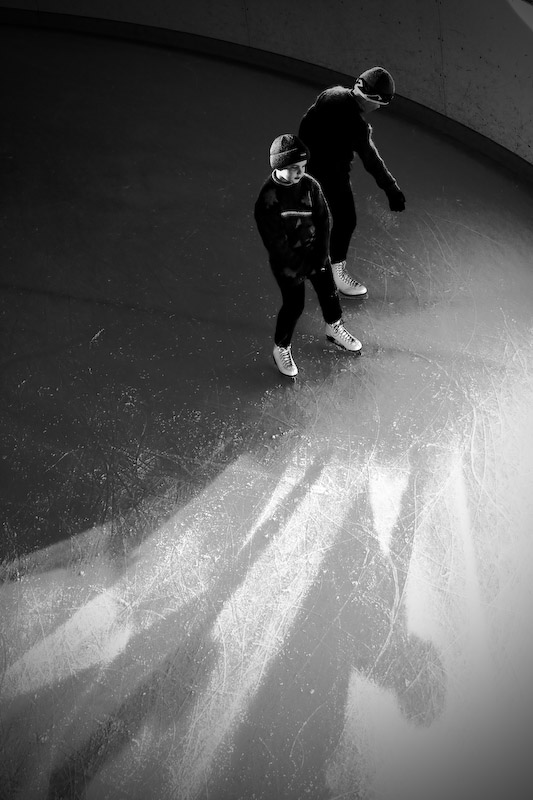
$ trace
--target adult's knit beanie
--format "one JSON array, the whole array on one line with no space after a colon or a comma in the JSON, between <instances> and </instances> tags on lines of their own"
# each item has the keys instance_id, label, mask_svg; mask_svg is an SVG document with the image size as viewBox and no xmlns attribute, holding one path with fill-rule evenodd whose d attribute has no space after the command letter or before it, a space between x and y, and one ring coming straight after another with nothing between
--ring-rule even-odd
<instances>
[{"instance_id":1,"label":"adult's knit beanie","mask_svg":"<svg viewBox=\"0 0 533 800\"><path fill-rule=\"evenodd\" d=\"M308 160L309 156L309 152L307 148L299 138L292 134L282 134L273 141L270 150L270 164L272 169L283 169L300 161Z\"/></svg>"},{"instance_id":2,"label":"adult's knit beanie","mask_svg":"<svg viewBox=\"0 0 533 800\"><path fill-rule=\"evenodd\" d=\"M380 66L375 66L361 73L356 83L360 87L362 92L367 95L379 95L384 102L389 102L395 94L395 84L391 74L384 68Z\"/></svg>"}]
</instances>

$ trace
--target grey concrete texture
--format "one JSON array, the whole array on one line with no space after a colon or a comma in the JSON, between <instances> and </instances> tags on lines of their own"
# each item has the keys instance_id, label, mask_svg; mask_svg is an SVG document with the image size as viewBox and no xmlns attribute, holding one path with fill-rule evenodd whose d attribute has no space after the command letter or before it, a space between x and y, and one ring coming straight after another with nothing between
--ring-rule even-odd
<instances>
[{"instance_id":1,"label":"grey concrete texture","mask_svg":"<svg viewBox=\"0 0 533 800\"><path fill-rule=\"evenodd\" d=\"M377 145L408 198L403 215L389 213L385 197L357 162L352 175L360 222L347 265L370 290L365 303L343 302L345 323L364 343L358 359L327 344L312 288L292 346L301 373L295 383L281 378L271 361L272 339L279 299L253 219L253 202L268 171L268 145L277 134L296 130L301 115L322 87L202 55L94 37L4 27L0 31L5 86L2 143L1 414L0 465L2 475L0 753L3 798L294 800L298 798L512 798L531 795L532 572L533 374L531 190L486 160L383 110L372 118Z\"/></svg>"}]
</instances>

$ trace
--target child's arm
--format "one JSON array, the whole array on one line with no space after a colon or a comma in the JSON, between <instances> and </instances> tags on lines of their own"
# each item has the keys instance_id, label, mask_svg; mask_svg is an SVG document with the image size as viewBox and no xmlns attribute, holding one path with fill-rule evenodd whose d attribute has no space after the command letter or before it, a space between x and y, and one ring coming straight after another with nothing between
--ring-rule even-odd
<instances>
[{"instance_id":1,"label":"child's arm","mask_svg":"<svg viewBox=\"0 0 533 800\"><path fill-rule=\"evenodd\" d=\"M269 254L272 265L285 275L295 277L301 272L304 260L303 255L299 254L289 245L286 233L282 222L279 204L275 198L275 192L267 191L260 194L255 204L254 215L260 235Z\"/></svg>"},{"instance_id":2,"label":"child's arm","mask_svg":"<svg viewBox=\"0 0 533 800\"><path fill-rule=\"evenodd\" d=\"M329 249L331 222L329 209L325 197L319 184L314 180L313 187L313 220L315 227L315 237L314 250L312 258L315 266L320 269L327 262L329 255Z\"/></svg>"}]
</instances>

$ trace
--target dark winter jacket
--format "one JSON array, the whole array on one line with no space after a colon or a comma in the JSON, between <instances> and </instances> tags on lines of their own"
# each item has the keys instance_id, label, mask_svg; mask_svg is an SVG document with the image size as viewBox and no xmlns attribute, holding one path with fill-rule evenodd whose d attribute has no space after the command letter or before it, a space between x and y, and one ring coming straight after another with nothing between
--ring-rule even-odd
<instances>
[{"instance_id":1,"label":"dark winter jacket","mask_svg":"<svg viewBox=\"0 0 533 800\"><path fill-rule=\"evenodd\" d=\"M300 280L318 271L327 261L329 257L330 216L327 204L318 182L311 175L304 174L297 184L287 185L280 183L271 175L265 182L261 189L255 205L254 215L260 235L269 254L270 265L275 274Z\"/></svg>"},{"instance_id":2,"label":"dark winter jacket","mask_svg":"<svg viewBox=\"0 0 533 800\"><path fill-rule=\"evenodd\" d=\"M359 105L351 89L340 86L334 86L322 92L302 118L298 135L310 150L309 173L320 175L329 175L333 173L348 173L355 153L359 156L365 168L374 178L379 187L386 190L396 183L394 177L388 170L378 152L372 138L372 128L362 115Z\"/></svg>"}]
</instances>

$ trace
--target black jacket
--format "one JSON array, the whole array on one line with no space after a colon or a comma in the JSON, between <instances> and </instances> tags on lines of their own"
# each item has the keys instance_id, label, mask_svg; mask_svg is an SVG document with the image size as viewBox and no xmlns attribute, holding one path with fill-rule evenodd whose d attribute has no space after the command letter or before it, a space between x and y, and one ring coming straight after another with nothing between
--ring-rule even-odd
<instances>
[{"instance_id":1,"label":"black jacket","mask_svg":"<svg viewBox=\"0 0 533 800\"><path fill-rule=\"evenodd\" d=\"M327 261L329 256L330 218L328 206L318 182L311 175L305 174L297 184L287 185L279 183L272 175L266 180L261 189L255 205L254 214L259 233L268 252L270 264L275 274L301 280L319 270Z\"/></svg>"},{"instance_id":2,"label":"black jacket","mask_svg":"<svg viewBox=\"0 0 533 800\"><path fill-rule=\"evenodd\" d=\"M395 179L386 167L372 139L372 128L362 115L359 105L351 89L340 86L334 86L322 92L302 118L298 134L310 151L309 171L314 174L348 173L355 153L359 156L365 168L374 178L378 186L385 190L396 184Z\"/></svg>"}]
</instances>

